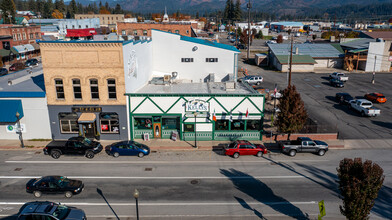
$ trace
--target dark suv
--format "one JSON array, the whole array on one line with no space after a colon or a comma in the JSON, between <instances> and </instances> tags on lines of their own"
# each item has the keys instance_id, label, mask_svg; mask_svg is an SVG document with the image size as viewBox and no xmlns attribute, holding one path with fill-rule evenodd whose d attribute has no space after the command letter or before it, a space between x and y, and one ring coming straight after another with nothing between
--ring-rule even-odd
<instances>
[{"instance_id":1,"label":"dark suv","mask_svg":"<svg viewBox=\"0 0 392 220\"><path fill-rule=\"evenodd\" d=\"M16 63L12 64L9 68L9 71L16 71L21 70L25 68L25 65L22 63Z\"/></svg>"},{"instance_id":2,"label":"dark suv","mask_svg":"<svg viewBox=\"0 0 392 220\"><path fill-rule=\"evenodd\" d=\"M31 66L35 66L38 65L38 60L34 58L32 59L30 59L25 62L25 66L27 67Z\"/></svg>"},{"instance_id":3,"label":"dark suv","mask_svg":"<svg viewBox=\"0 0 392 220\"><path fill-rule=\"evenodd\" d=\"M31 220L40 219L61 220L85 220L87 219L84 211L75 207L66 206L61 204L47 201L37 201L33 202L29 202L24 204L20 209L17 215L17 220Z\"/></svg>"},{"instance_id":4,"label":"dark suv","mask_svg":"<svg viewBox=\"0 0 392 220\"><path fill-rule=\"evenodd\" d=\"M53 141L46 146L43 150L45 155L51 155L54 159L58 159L62 154L84 154L87 158L91 159L95 156L94 155L102 151L103 147L100 143L96 141L92 141L87 138L80 136L76 137L72 137L66 141Z\"/></svg>"}]
</instances>

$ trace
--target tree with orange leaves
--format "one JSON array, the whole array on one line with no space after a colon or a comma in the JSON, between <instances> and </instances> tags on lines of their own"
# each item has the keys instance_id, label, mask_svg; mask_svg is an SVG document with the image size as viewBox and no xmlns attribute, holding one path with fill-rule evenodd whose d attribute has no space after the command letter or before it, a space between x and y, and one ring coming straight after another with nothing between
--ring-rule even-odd
<instances>
[{"instance_id":1,"label":"tree with orange leaves","mask_svg":"<svg viewBox=\"0 0 392 220\"><path fill-rule=\"evenodd\" d=\"M52 13L52 17L55 19L63 19L64 17L63 12L62 14L59 10L55 9L54 9Z\"/></svg>"},{"instance_id":2,"label":"tree with orange leaves","mask_svg":"<svg viewBox=\"0 0 392 220\"><path fill-rule=\"evenodd\" d=\"M111 14L107 9L105 6L101 6L100 11L99 9L99 14Z\"/></svg>"}]
</instances>

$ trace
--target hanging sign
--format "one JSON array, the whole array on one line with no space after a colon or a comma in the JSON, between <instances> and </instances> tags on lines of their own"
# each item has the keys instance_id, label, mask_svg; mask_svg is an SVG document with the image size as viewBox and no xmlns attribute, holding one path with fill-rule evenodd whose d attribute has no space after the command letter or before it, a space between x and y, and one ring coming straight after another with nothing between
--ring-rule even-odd
<instances>
[{"instance_id":1,"label":"hanging sign","mask_svg":"<svg viewBox=\"0 0 392 220\"><path fill-rule=\"evenodd\" d=\"M25 124L20 124L20 129L17 124L14 125L7 125L6 127L6 131L9 133L15 133L21 131L22 133L26 133L26 129Z\"/></svg>"},{"instance_id":2,"label":"hanging sign","mask_svg":"<svg viewBox=\"0 0 392 220\"><path fill-rule=\"evenodd\" d=\"M195 99L193 100L189 100L185 105L185 112L209 112L209 103L203 100Z\"/></svg>"}]
</instances>

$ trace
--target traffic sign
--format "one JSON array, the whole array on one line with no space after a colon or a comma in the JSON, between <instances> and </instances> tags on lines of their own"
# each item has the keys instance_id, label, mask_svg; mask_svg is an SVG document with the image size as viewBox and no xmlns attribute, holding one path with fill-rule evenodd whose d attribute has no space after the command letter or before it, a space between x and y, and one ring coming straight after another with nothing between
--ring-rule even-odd
<instances>
[{"instance_id":1,"label":"traffic sign","mask_svg":"<svg viewBox=\"0 0 392 220\"><path fill-rule=\"evenodd\" d=\"M325 207L324 202L324 200L323 200L318 203L319 207L320 215L322 217L326 215Z\"/></svg>"}]
</instances>

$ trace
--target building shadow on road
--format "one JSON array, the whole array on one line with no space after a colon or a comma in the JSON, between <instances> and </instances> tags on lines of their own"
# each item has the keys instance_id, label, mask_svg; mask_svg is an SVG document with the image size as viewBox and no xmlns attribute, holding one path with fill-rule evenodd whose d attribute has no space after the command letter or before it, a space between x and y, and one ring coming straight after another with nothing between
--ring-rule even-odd
<instances>
[{"instance_id":1,"label":"building shadow on road","mask_svg":"<svg viewBox=\"0 0 392 220\"><path fill-rule=\"evenodd\" d=\"M282 214L298 219L309 219L307 214L303 213L300 209L282 197L275 194L271 188L260 180L253 177L243 172L239 171L235 169L220 169L220 173L224 175L229 178L237 189L251 197L255 200L268 206L274 210ZM252 208L243 200L235 197L240 204L245 208L254 211L255 215L263 217L261 213L256 211ZM240 177L242 178L235 178Z\"/></svg>"},{"instance_id":2,"label":"building shadow on road","mask_svg":"<svg viewBox=\"0 0 392 220\"><path fill-rule=\"evenodd\" d=\"M2 218L0 218L0 220L16 220L18 216L16 214L14 215L9 216Z\"/></svg>"},{"instance_id":3,"label":"building shadow on road","mask_svg":"<svg viewBox=\"0 0 392 220\"><path fill-rule=\"evenodd\" d=\"M376 121L372 121L372 123L381 127L388 128L388 129L392 129L392 123L390 122Z\"/></svg>"},{"instance_id":4,"label":"building shadow on road","mask_svg":"<svg viewBox=\"0 0 392 220\"><path fill-rule=\"evenodd\" d=\"M120 220L120 219L114 210L111 206L110 204L105 197L101 189L97 188L97 192L105 201L110 209L113 213L115 215L116 219Z\"/></svg>"},{"instance_id":5,"label":"building shadow on road","mask_svg":"<svg viewBox=\"0 0 392 220\"><path fill-rule=\"evenodd\" d=\"M382 217L382 218L386 219L390 219L392 215L391 202L392 204L392 188L384 185L379 192L378 197L375 202L375 205L373 206L372 213Z\"/></svg>"}]
</instances>

